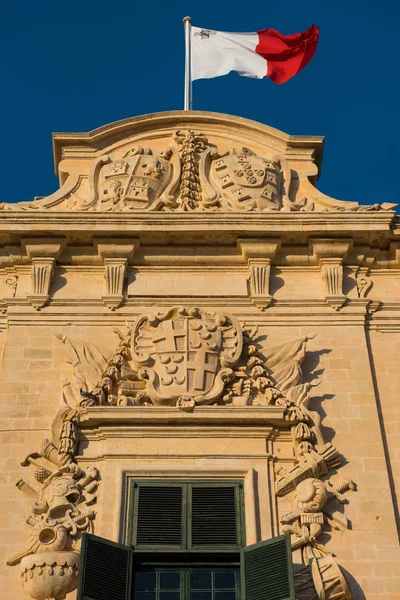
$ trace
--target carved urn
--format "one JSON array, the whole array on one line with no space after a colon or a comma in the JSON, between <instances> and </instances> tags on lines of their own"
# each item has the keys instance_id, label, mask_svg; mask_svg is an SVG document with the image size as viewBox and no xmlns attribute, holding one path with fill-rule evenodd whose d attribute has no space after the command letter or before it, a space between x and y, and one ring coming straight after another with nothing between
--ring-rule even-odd
<instances>
[{"instance_id":1,"label":"carved urn","mask_svg":"<svg viewBox=\"0 0 400 600\"><path fill-rule=\"evenodd\" d=\"M52 552L32 554L24 557L21 561L21 573L24 590L35 600L63 600L69 592L73 591L77 587L79 562L80 554L70 551Z\"/></svg>"}]
</instances>

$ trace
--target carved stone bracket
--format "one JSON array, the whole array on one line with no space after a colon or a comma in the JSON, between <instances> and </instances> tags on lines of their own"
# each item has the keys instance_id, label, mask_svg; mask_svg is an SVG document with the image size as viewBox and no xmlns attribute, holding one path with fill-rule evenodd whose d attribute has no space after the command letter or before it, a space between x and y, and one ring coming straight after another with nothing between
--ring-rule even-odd
<instances>
[{"instance_id":1,"label":"carved stone bracket","mask_svg":"<svg viewBox=\"0 0 400 600\"><path fill-rule=\"evenodd\" d=\"M104 273L105 283L105 293L102 297L103 303L112 310L120 307L124 300L125 296L124 286L129 259L133 257L135 250L139 245L139 240L136 238L128 240L123 238L119 239L97 238L94 242L99 255L103 260L105 269Z\"/></svg>"},{"instance_id":2,"label":"carved stone bracket","mask_svg":"<svg viewBox=\"0 0 400 600\"><path fill-rule=\"evenodd\" d=\"M314 255L318 258L320 266L323 285L327 304L338 311L346 302L346 297L343 292L343 262L352 244L352 239L310 239L310 245Z\"/></svg>"},{"instance_id":3,"label":"carved stone bracket","mask_svg":"<svg viewBox=\"0 0 400 600\"><path fill-rule=\"evenodd\" d=\"M242 239L238 240L238 244L241 250L243 258L247 261L249 272L249 288L250 298L253 304L262 310L264 310L270 306L272 299L270 292L270 276L271 266L273 259L281 245L280 239L271 239L265 241L261 241L257 239Z\"/></svg>"},{"instance_id":4,"label":"carved stone bracket","mask_svg":"<svg viewBox=\"0 0 400 600\"><path fill-rule=\"evenodd\" d=\"M122 304L124 297L123 290L124 292L124 283L126 274L127 260L126 258L118 259L120 258L104 258L105 271L104 275L106 284L106 294L102 298L105 305L114 310Z\"/></svg>"},{"instance_id":5,"label":"carved stone bracket","mask_svg":"<svg viewBox=\"0 0 400 600\"><path fill-rule=\"evenodd\" d=\"M49 302L51 285L54 275L54 271L56 260L61 254L66 242L64 238L28 238L21 240L29 259L31 260L32 268L31 293L27 296L31 304L37 311L42 308Z\"/></svg>"}]
</instances>

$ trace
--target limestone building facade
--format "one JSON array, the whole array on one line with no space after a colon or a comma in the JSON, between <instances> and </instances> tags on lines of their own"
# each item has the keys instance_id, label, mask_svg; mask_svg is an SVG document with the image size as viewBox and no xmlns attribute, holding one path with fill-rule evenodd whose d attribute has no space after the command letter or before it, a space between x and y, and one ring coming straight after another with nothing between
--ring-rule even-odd
<instances>
[{"instance_id":1,"label":"limestone building facade","mask_svg":"<svg viewBox=\"0 0 400 600\"><path fill-rule=\"evenodd\" d=\"M85 133L53 134L54 158L61 189L46 198L0 206L1 484L1 598L76 599L81 545L102 544L96 536L134 549L133 567L122 545L97 556L96 568L85 553L79 597L100 600L126 598L131 585L135 600L221 600L249 599L400 600L399 535L400 445L398 409L400 390L400 223L393 206L380 197L372 207L330 198L316 189L323 154L323 137L293 136L245 119L216 113L172 111L128 119ZM294 573L279 574L286 555L271 554L259 569L249 550L267 551L276 537L286 546L290 542ZM103 572L112 563L115 577L113 593L105 591ZM141 588L140 577L150 578Z\"/></svg>"}]
</instances>

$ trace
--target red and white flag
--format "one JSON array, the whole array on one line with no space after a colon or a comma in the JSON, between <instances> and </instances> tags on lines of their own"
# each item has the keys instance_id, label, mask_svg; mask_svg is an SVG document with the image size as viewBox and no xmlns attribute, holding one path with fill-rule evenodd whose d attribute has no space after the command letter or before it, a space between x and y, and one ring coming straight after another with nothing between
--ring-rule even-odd
<instances>
[{"instance_id":1,"label":"red and white flag","mask_svg":"<svg viewBox=\"0 0 400 600\"><path fill-rule=\"evenodd\" d=\"M240 75L256 78L269 77L274 83L279 84L286 82L295 75L309 63L315 53L319 37L319 28L314 24L304 32L286 36L271 28L252 33L232 33L203 29L196 27L191 27L191 45L192 53L191 67L193 80L205 78L211 78L227 74L231 71L237 71Z\"/></svg>"}]
</instances>

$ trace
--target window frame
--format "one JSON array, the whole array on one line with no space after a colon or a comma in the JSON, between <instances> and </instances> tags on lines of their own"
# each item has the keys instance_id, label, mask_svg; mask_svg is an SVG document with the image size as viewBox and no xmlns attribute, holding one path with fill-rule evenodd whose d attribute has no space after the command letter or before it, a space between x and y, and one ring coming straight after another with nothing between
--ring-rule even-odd
<instances>
[{"instance_id":1,"label":"window frame","mask_svg":"<svg viewBox=\"0 0 400 600\"><path fill-rule=\"evenodd\" d=\"M228 554L240 554L241 549L245 547L246 541L244 499L244 492L243 479L223 479L219 480L213 479L161 479L129 478L128 486L127 519L126 533L124 542L134 549L135 554L160 553L214 554L219 553ZM136 540L138 509L138 495L136 491L140 485L156 487L181 487L183 491L182 496L182 525L181 546L155 545L137 545ZM216 488L235 487L235 506L237 542L235 546L214 544L197 546L191 546L191 488L196 487L212 487Z\"/></svg>"},{"instance_id":2,"label":"window frame","mask_svg":"<svg viewBox=\"0 0 400 600\"><path fill-rule=\"evenodd\" d=\"M213 595L215 592L234 591L236 596L236 600L241 600L242 596L241 567L239 563L233 563L226 565L217 564L213 565L208 563L203 565L201 564L186 562L188 563L179 563L175 566L171 565L159 565L147 566L144 568L150 572L165 572L170 571L179 572L181 577L180 581L181 583L179 591L182 597L189 599L192 591L202 591L191 588L190 578L192 572L212 571L212 585L211 589L204 589L204 592L209 592ZM215 588L213 579L214 573L232 571L235 578L235 588ZM136 569L134 569L132 575L132 600L135 598L135 575ZM138 570L142 570L140 567Z\"/></svg>"}]
</instances>

